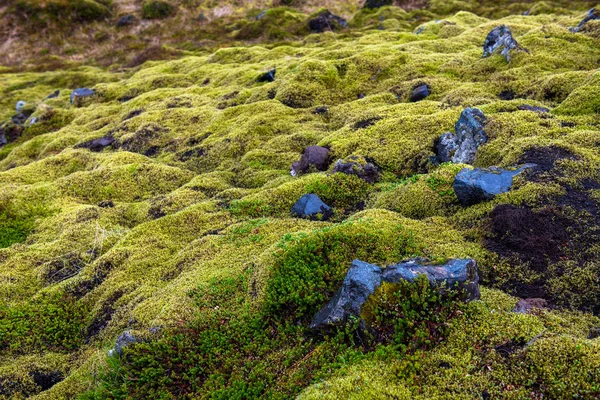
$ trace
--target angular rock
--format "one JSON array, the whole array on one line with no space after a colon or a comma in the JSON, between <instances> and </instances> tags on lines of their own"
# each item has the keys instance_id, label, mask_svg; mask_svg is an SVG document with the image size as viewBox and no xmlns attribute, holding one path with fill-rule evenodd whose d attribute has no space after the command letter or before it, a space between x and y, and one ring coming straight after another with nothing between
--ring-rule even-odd
<instances>
[{"instance_id":1,"label":"angular rock","mask_svg":"<svg viewBox=\"0 0 600 400\"><path fill-rule=\"evenodd\" d=\"M296 202L292 209L292 214L298 217L316 220L328 220L332 215L332 209L326 204L315 194L305 194Z\"/></svg>"},{"instance_id":2,"label":"angular rock","mask_svg":"<svg viewBox=\"0 0 600 400\"><path fill-rule=\"evenodd\" d=\"M526 298L528 299L523 299L519 301L515 307L514 306L513 312L517 313L528 314L535 310L540 310L547 309L548 304L546 300L541 298Z\"/></svg>"},{"instance_id":3,"label":"angular rock","mask_svg":"<svg viewBox=\"0 0 600 400\"><path fill-rule=\"evenodd\" d=\"M437 146L437 157L439 162L443 163L452 161L452 159L458 147L457 137L453 133L447 132L441 136Z\"/></svg>"},{"instance_id":4,"label":"angular rock","mask_svg":"<svg viewBox=\"0 0 600 400\"><path fill-rule=\"evenodd\" d=\"M437 286L443 286L450 288L457 286L464 289L468 295L468 300L476 300L480 298L479 284L479 280L476 261L472 259L453 259L443 264L433 264L422 258L414 258L394 265L388 266L383 272L382 277L382 281L393 283L398 283L405 280L409 282L413 282L417 279L419 275L424 274L432 285Z\"/></svg>"},{"instance_id":5,"label":"angular rock","mask_svg":"<svg viewBox=\"0 0 600 400\"><path fill-rule=\"evenodd\" d=\"M114 145L116 141L111 135L107 135L107 136L92 140L76 145L75 148L87 148L93 152L101 152L106 147Z\"/></svg>"},{"instance_id":6,"label":"angular rock","mask_svg":"<svg viewBox=\"0 0 600 400\"><path fill-rule=\"evenodd\" d=\"M591 8L581 22L579 23L577 27L571 27L569 28L571 32L580 32L589 21L596 20L600 20L600 10L596 10L595 8Z\"/></svg>"},{"instance_id":7,"label":"angular rock","mask_svg":"<svg viewBox=\"0 0 600 400\"><path fill-rule=\"evenodd\" d=\"M139 340L129 331L125 331L117 338L114 349L109 350L108 354L109 356L118 355L122 355L124 348L128 346L133 344L138 343Z\"/></svg>"},{"instance_id":8,"label":"angular rock","mask_svg":"<svg viewBox=\"0 0 600 400\"><path fill-rule=\"evenodd\" d=\"M17 112L21 112L27 103L21 100L17 102L15 108Z\"/></svg>"},{"instance_id":9,"label":"angular rock","mask_svg":"<svg viewBox=\"0 0 600 400\"><path fill-rule=\"evenodd\" d=\"M305 150L300 160L295 162L292 164L291 175L294 176L308 172L312 169L319 171L323 171L327 170L329 163L329 149L319 146L308 146Z\"/></svg>"},{"instance_id":10,"label":"angular rock","mask_svg":"<svg viewBox=\"0 0 600 400\"><path fill-rule=\"evenodd\" d=\"M330 111L329 110L327 106L320 106L314 109L313 114L321 115L326 114Z\"/></svg>"},{"instance_id":11,"label":"angular rock","mask_svg":"<svg viewBox=\"0 0 600 400\"><path fill-rule=\"evenodd\" d=\"M257 80L257 82L272 82L275 80L276 68L273 69L267 72L260 76Z\"/></svg>"},{"instance_id":12,"label":"angular rock","mask_svg":"<svg viewBox=\"0 0 600 400\"><path fill-rule=\"evenodd\" d=\"M512 33L508 27L504 25L502 25L493 29L487 36L483 48L483 58L488 57L501 48L501 54L503 55L507 62L510 62L510 56L509 52L514 49L521 49L521 48L513 37Z\"/></svg>"},{"instance_id":13,"label":"angular rock","mask_svg":"<svg viewBox=\"0 0 600 400\"><path fill-rule=\"evenodd\" d=\"M135 16L130 14L129 15L121 16L117 22L117 27L123 27L128 26L134 23L135 21Z\"/></svg>"},{"instance_id":14,"label":"angular rock","mask_svg":"<svg viewBox=\"0 0 600 400\"><path fill-rule=\"evenodd\" d=\"M379 179L380 173L380 169L372 160L359 156L351 156L343 160L341 159L336 162L332 171L334 173L343 173L347 175L355 175L369 183L374 183Z\"/></svg>"},{"instance_id":15,"label":"angular rock","mask_svg":"<svg viewBox=\"0 0 600 400\"><path fill-rule=\"evenodd\" d=\"M430 95L430 89L428 85L426 84L421 84L412 89L409 99L409 101L413 102L417 102L426 98Z\"/></svg>"},{"instance_id":16,"label":"angular rock","mask_svg":"<svg viewBox=\"0 0 600 400\"><path fill-rule=\"evenodd\" d=\"M322 10L316 17L309 20L308 24L309 28L312 32L321 33L327 31L333 31L342 29L348 27L347 21L343 18L340 17L333 14L328 10Z\"/></svg>"},{"instance_id":17,"label":"angular rock","mask_svg":"<svg viewBox=\"0 0 600 400\"><path fill-rule=\"evenodd\" d=\"M59 96L60 92L61 91L57 89L52 93L47 96L46 96L44 100L55 98L57 98Z\"/></svg>"},{"instance_id":18,"label":"angular rock","mask_svg":"<svg viewBox=\"0 0 600 400\"><path fill-rule=\"evenodd\" d=\"M525 105L521 105L517 107L519 109L518 110L535 112L538 113L548 113L550 110L547 108L537 106Z\"/></svg>"},{"instance_id":19,"label":"angular rock","mask_svg":"<svg viewBox=\"0 0 600 400\"><path fill-rule=\"evenodd\" d=\"M346 275L341 287L326 306L319 311L314 317L309 328L316 329L337 325L346 321L351 317L359 318L362 306L381 283L381 275L382 271L380 267L358 260L354 260Z\"/></svg>"},{"instance_id":20,"label":"angular rock","mask_svg":"<svg viewBox=\"0 0 600 400\"><path fill-rule=\"evenodd\" d=\"M466 205L470 205L492 199L498 195L509 191L512 185L513 178L527 169L536 167L536 164L526 164L517 169L510 170L494 167L483 169L478 168L474 169L465 168L456 175L453 185L454 191L460 202Z\"/></svg>"},{"instance_id":21,"label":"angular rock","mask_svg":"<svg viewBox=\"0 0 600 400\"><path fill-rule=\"evenodd\" d=\"M393 0L366 0L363 6L363 8L373 9L391 5L393 4Z\"/></svg>"},{"instance_id":22,"label":"angular rock","mask_svg":"<svg viewBox=\"0 0 600 400\"><path fill-rule=\"evenodd\" d=\"M89 97L95 95L96 92L94 90L86 88L77 88L72 91L72 92L70 96L70 103L73 104L73 102L82 98Z\"/></svg>"},{"instance_id":23,"label":"angular rock","mask_svg":"<svg viewBox=\"0 0 600 400\"><path fill-rule=\"evenodd\" d=\"M484 130L486 122L486 117L480 109L474 108L466 108L461 114L460 118L455 125L455 131L457 147L452 158L453 163L473 164L475 160L477 149L488 140Z\"/></svg>"}]
</instances>

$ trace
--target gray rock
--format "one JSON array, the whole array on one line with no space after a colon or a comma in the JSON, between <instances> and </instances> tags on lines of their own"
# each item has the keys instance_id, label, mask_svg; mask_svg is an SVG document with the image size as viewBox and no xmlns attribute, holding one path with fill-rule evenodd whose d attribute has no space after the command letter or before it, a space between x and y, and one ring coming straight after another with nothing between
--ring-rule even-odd
<instances>
[{"instance_id":1,"label":"gray rock","mask_svg":"<svg viewBox=\"0 0 600 400\"><path fill-rule=\"evenodd\" d=\"M122 355L124 348L132 344L138 343L139 340L129 331L125 331L117 338L114 349L109 350L108 354L109 356L118 355Z\"/></svg>"},{"instance_id":2,"label":"gray rock","mask_svg":"<svg viewBox=\"0 0 600 400\"><path fill-rule=\"evenodd\" d=\"M58 90L56 90L52 93L47 96L46 97L44 100L55 98L57 98L59 96L60 92L60 90L56 89Z\"/></svg>"},{"instance_id":3,"label":"gray rock","mask_svg":"<svg viewBox=\"0 0 600 400\"><path fill-rule=\"evenodd\" d=\"M439 162L443 163L452 161L452 159L458 147L457 137L452 133L448 132L442 135L438 143L437 150L438 158Z\"/></svg>"},{"instance_id":4,"label":"gray rock","mask_svg":"<svg viewBox=\"0 0 600 400\"><path fill-rule=\"evenodd\" d=\"M517 107L519 109L518 110L535 112L538 113L548 113L550 110L547 108L537 106L525 105L521 105Z\"/></svg>"},{"instance_id":5,"label":"gray rock","mask_svg":"<svg viewBox=\"0 0 600 400\"><path fill-rule=\"evenodd\" d=\"M312 32L321 33L327 31L332 31L342 29L348 27L347 21L343 18L340 17L333 14L327 10L323 10L313 18L309 20L308 24L309 28Z\"/></svg>"},{"instance_id":6,"label":"gray rock","mask_svg":"<svg viewBox=\"0 0 600 400\"><path fill-rule=\"evenodd\" d=\"M114 146L116 141L113 136L107 134L107 136L92 140L76 145L75 148L86 148L93 152L100 152L105 148L109 146Z\"/></svg>"},{"instance_id":7,"label":"gray rock","mask_svg":"<svg viewBox=\"0 0 600 400\"><path fill-rule=\"evenodd\" d=\"M337 325L346 321L352 317L360 318L361 307L366 302L369 297L381 283L381 268L375 265L369 264L358 260L354 260L340 288L327 305L318 312L313 319L310 325L311 329L317 329Z\"/></svg>"},{"instance_id":8,"label":"gray rock","mask_svg":"<svg viewBox=\"0 0 600 400\"><path fill-rule=\"evenodd\" d=\"M296 202L292 209L292 214L298 217L311 219L326 220L332 216L332 209L326 204L315 194L305 194Z\"/></svg>"},{"instance_id":9,"label":"gray rock","mask_svg":"<svg viewBox=\"0 0 600 400\"><path fill-rule=\"evenodd\" d=\"M589 21L596 20L600 20L600 11L598 11L594 8L593 8L588 11L588 12L584 18L578 25L577 27L571 27L569 28L571 32L580 32Z\"/></svg>"},{"instance_id":10,"label":"gray rock","mask_svg":"<svg viewBox=\"0 0 600 400\"><path fill-rule=\"evenodd\" d=\"M366 0L363 6L363 8L373 9L391 5L393 4L393 0Z\"/></svg>"},{"instance_id":11,"label":"gray rock","mask_svg":"<svg viewBox=\"0 0 600 400\"><path fill-rule=\"evenodd\" d=\"M502 25L493 29L486 38L483 48L483 58L489 57L496 51L500 49L502 54L507 62L510 62L510 56L509 52L514 49L521 49L521 48L513 37L512 33L508 27L504 25Z\"/></svg>"},{"instance_id":12,"label":"gray rock","mask_svg":"<svg viewBox=\"0 0 600 400\"><path fill-rule=\"evenodd\" d=\"M480 298L479 284L479 280L476 261L472 259L453 259L444 264L432 264L425 259L421 258L415 258L387 267L383 272L382 277L382 281L393 283L398 283L405 280L413 283L419 275L424 274L432 285L436 286L444 286L447 288L455 287L455 285L466 290L468 294L468 300L476 300Z\"/></svg>"},{"instance_id":13,"label":"gray rock","mask_svg":"<svg viewBox=\"0 0 600 400\"><path fill-rule=\"evenodd\" d=\"M480 109L474 108L466 108L461 114L460 118L455 125L455 131L457 147L451 161L455 163L473 164L475 161L477 149L488 140L484 130L486 122L486 117Z\"/></svg>"},{"instance_id":14,"label":"gray rock","mask_svg":"<svg viewBox=\"0 0 600 400\"><path fill-rule=\"evenodd\" d=\"M127 14L129 15L122 16L118 19L117 23L117 27L123 27L131 25L135 22L135 16L131 14Z\"/></svg>"},{"instance_id":15,"label":"gray rock","mask_svg":"<svg viewBox=\"0 0 600 400\"><path fill-rule=\"evenodd\" d=\"M329 149L319 146L308 146L305 150L300 160L292 163L291 174L293 176L306 173L313 169L320 171L326 171L329 165Z\"/></svg>"},{"instance_id":16,"label":"gray rock","mask_svg":"<svg viewBox=\"0 0 600 400\"><path fill-rule=\"evenodd\" d=\"M70 96L70 103L72 104L77 100L82 98L89 97L95 95L96 92L94 90L86 88L78 88L73 90Z\"/></svg>"},{"instance_id":17,"label":"gray rock","mask_svg":"<svg viewBox=\"0 0 600 400\"><path fill-rule=\"evenodd\" d=\"M17 112L21 112L25 106L26 104L26 102L21 100L17 102L15 108Z\"/></svg>"},{"instance_id":18,"label":"gray rock","mask_svg":"<svg viewBox=\"0 0 600 400\"><path fill-rule=\"evenodd\" d=\"M260 76L257 80L257 82L272 82L275 80L276 68L273 69L267 72Z\"/></svg>"},{"instance_id":19,"label":"gray rock","mask_svg":"<svg viewBox=\"0 0 600 400\"><path fill-rule=\"evenodd\" d=\"M513 178L527 169L538 166L535 164L526 164L519 168L512 170L508 170L500 168L492 167L488 169L462 169L456 176L453 185L454 190L460 202L466 205L475 204L484 201L493 199L497 195L507 192L511 189Z\"/></svg>"},{"instance_id":20,"label":"gray rock","mask_svg":"<svg viewBox=\"0 0 600 400\"><path fill-rule=\"evenodd\" d=\"M513 312L517 313L528 314L535 310L540 310L547 309L548 304L546 300L541 298L527 298L519 301L513 310Z\"/></svg>"},{"instance_id":21,"label":"gray rock","mask_svg":"<svg viewBox=\"0 0 600 400\"><path fill-rule=\"evenodd\" d=\"M428 85L423 83L419 85L412 89L409 99L410 100L408 101L415 102L422 100L426 98L430 95L430 89Z\"/></svg>"},{"instance_id":22,"label":"gray rock","mask_svg":"<svg viewBox=\"0 0 600 400\"><path fill-rule=\"evenodd\" d=\"M332 171L334 173L343 173L347 175L355 175L369 183L374 183L379 179L380 173L380 168L373 162L364 157L358 156L351 156L343 160L341 159L336 162Z\"/></svg>"}]
</instances>

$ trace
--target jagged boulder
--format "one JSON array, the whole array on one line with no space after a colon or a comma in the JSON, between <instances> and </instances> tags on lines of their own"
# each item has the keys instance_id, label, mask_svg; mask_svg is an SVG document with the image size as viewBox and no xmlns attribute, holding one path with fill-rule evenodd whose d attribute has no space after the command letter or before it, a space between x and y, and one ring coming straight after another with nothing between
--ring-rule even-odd
<instances>
[{"instance_id":1,"label":"jagged boulder","mask_svg":"<svg viewBox=\"0 0 600 400\"><path fill-rule=\"evenodd\" d=\"M340 159L336 162L332 171L334 173L343 173L349 175L355 175L369 183L374 183L380 178L380 168L376 165L374 161L365 157L357 156L350 156L344 160Z\"/></svg>"},{"instance_id":2,"label":"jagged boulder","mask_svg":"<svg viewBox=\"0 0 600 400\"><path fill-rule=\"evenodd\" d=\"M596 10L595 8L591 8L581 22L579 23L577 27L569 27L570 31L575 32L580 32L589 21L596 20L600 20L600 10Z\"/></svg>"},{"instance_id":3,"label":"jagged boulder","mask_svg":"<svg viewBox=\"0 0 600 400\"><path fill-rule=\"evenodd\" d=\"M467 292L467 300L475 300L480 298L479 285L479 280L476 261L472 259L453 259L444 264L434 264L422 258L415 258L384 268L358 260L354 260L346 275L341 287L327 304L314 317L310 325L311 329L321 329L338 325L347 321L351 318L360 318L362 307L368 299L383 282L398 283L405 280L413 283L419 275L424 274L430 282L432 286L448 288L460 287Z\"/></svg>"},{"instance_id":4,"label":"jagged boulder","mask_svg":"<svg viewBox=\"0 0 600 400\"><path fill-rule=\"evenodd\" d=\"M428 85L423 83L418 85L414 88L412 90L410 94L409 101L413 102L417 102L422 100L426 98L430 95L430 89Z\"/></svg>"},{"instance_id":5,"label":"jagged boulder","mask_svg":"<svg viewBox=\"0 0 600 400\"><path fill-rule=\"evenodd\" d=\"M486 117L480 109L474 108L466 108L461 114L455 126L455 134L449 133L445 133L440 139L438 146L438 157L441 163L451 161L455 163L473 164L475 160L477 149L488 140L484 130L486 122Z\"/></svg>"},{"instance_id":6,"label":"jagged boulder","mask_svg":"<svg viewBox=\"0 0 600 400\"><path fill-rule=\"evenodd\" d=\"M95 95L96 93L94 90L86 88L77 88L72 91L72 92L70 96L70 103L73 104L84 98L90 97Z\"/></svg>"},{"instance_id":7,"label":"jagged boulder","mask_svg":"<svg viewBox=\"0 0 600 400\"><path fill-rule=\"evenodd\" d=\"M453 133L447 132L440 137L437 148L438 160L443 163L452 161L452 159L458 147L458 145L456 137Z\"/></svg>"},{"instance_id":8,"label":"jagged boulder","mask_svg":"<svg viewBox=\"0 0 600 400\"><path fill-rule=\"evenodd\" d=\"M457 197L460 202L466 205L472 205L484 201L493 199L497 195L507 192L511 189L513 178L523 172L524 170L536 167L536 164L526 164L519 168L510 170L494 167L483 169L478 168L474 169L463 168L456 176L453 185L454 190Z\"/></svg>"},{"instance_id":9,"label":"jagged boulder","mask_svg":"<svg viewBox=\"0 0 600 400\"><path fill-rule=\"evenodd\" d=\"M273 69L263 74L257 78L257 82L275 82L276 68Z\"/></svg>"},{"instance_id":10,"label":"jagged boulder","mask_svg":"<svg viewBox=\"0 0 600 400\"><path fill-rule=\"evenodd\" d=\"M514 49L522 49L514 38L510 29L504 24L493 29L487 36L483 46L483 58L489 57L498 50L500 50L506 61L510 63L510 51Z\"/></svg>"},{"instance_id":11,"label":"jagged boulder","mask_svg":"<svg viewBox=\"0 0 600 400\"><path fill-rule=\"evenodd\" d=\"M326 204L315 194L305 194L296 202L292 209L292 214L298 217L316 220L328 220L332 215L332 208Z\"/></svg>"},{"instance_id":12,"label":"jagged boulder","mask_svg":"<svg viewBox=\"0 0 600 400\"><path fill-rule=\"evenodd\" d=\"M305 150L300 160L293 163L290 174L295 176L306 173L312 170L323 171L327 170L329 163L329 149L319 146L308 146Z\"/></svg>"},{"instance_id":13,"label":"jagged boulder","mask_svg":"<svg viewBox=\"0 0 600 400\"><path fill-rule=\"evenodd\" d=\"M380 7L392 5L393 4L393 0L366 0L363 6L363 8L372 9L380 8Z\"/></svg>"},{"instance_id":14,"label":"jagged boulder","mask_svg":"<svg viewBox=\"0 0 600 400\"><path fill-rule=\"evenodd\" d=\"M333 31L342 29L348 27L347 21L343 18L340 17L333 14L328 10L324 10L319 13L313 18L309 20L308 24L310 31L317 33L321 33L327 31Z\"/></svg>"}]
</instances>

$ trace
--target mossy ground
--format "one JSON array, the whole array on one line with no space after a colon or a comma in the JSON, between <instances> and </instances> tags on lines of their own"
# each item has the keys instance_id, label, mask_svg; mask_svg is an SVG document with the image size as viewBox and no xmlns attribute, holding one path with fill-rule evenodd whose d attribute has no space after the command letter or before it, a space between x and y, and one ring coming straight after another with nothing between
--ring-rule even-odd
<instances>
[{"instance_id":1,"label":"mossy ground","mask_svg":"<svg viewBox=\"0 0 600 400\"><path fill-rule=\"evenodd\" d=\"M300 398L471 398L488 394L493 398L562 398L564 393L586 399L599 395L598 339L587 339L588 329L599 325L597 302L600 291L597 260L600 122L598 106L600 43L594 32L571 33L591 4L584 2L521 2L432 1L429 8L409 11L393 7L355 13L346 32L307 35L302 12L281 7L262 19L235 23L226 42L241 44L213 51L200 51L168 61L149 61L132 69L107 69L64 64L48 72L6 70L0 77L0 121L12 117L17 99L36 105L37 124L28 126L18 140L0 149L0 396L50 398L130 396L178 396L169 377L152 384L157 375L152 358L176 363L175 350L196 355L173 367L187 380L182 394L204 398L266 397L285 398L301 393ZM364 346L345 332L324 339L307 332L307 322L335 291L353 257L383 265L414 255L433 258L472 257L479 261L484 300L459 309L448 307L449 325L434 332L417 329L414 338L428 332L429 345L411 347L394 333L374 346ZM510 166L523 161L536 149L557 148L565 153L540 175L519 178L513 191L483 204L461 207L452 190L453 176L464 166L431 162L437 138L452 127L466 106L479 106L488 117L488 142L479 149L475 166ZM523 257L494 253L490 241L490 213L500 204L559 214L570 237L563 251L540 270ZM333 160L354 155L371 157L382 169L381 181L370 185L356 177L324 172L291 177L288 169L309 145L329 146ZM481 60L482 44L488 32L499 24L507 24L527 52L513 52L510 65L498 54ZM335 209L329 222L295 220L288 212L300 195L314 192ZM524 288L538 288L557 310L518 316L510 311ZM106 352L126 328L148 341L119 360L107 357ZM111 134L119 144L96 153L77 145ZM70 89L83 86L95 88L97 95L79 104L69 104ZM419 103L408 103L409 91L420 82L429 84L432 95ZM257 76L277 66L276 81L257 84ZM279 17L298 28L290 37L281 37ZM517 109L523 103L551 108L547 115ZM500 100L502 92L513 92L514 100ZM235 35L264 43L251 46ZM56 89L62 90L57 98L42 100ZM314 113L317 106L328 106L327 114ZM219 349L231 359L219 364Z\"/></svg>"}]
</instances>

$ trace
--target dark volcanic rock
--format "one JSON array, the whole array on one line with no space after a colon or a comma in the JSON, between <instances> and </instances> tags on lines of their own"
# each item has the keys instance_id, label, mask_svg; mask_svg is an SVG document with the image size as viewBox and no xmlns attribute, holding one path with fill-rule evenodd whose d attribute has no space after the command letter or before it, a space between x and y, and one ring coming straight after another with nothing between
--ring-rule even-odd
<instances>
[{"instance_id":1,"label":"dark volcanic rock","mask_svg":"<svg viewBox=\"0 0 600 400\"><path fill-rule=\"evenodd\" d=\"M369 183L374 183L379 179L380 173L380 168L371 160L364 157L356 156L351 156L343 160L341 159L336 162L332 171L334 173L343 173L349 175L355 175Z\"/></svg>"},{"instance_id":2,"label":"dark volcanic rock","mask_svg":"<svg viewBox=\"0 0 600 400\"><path fill-rule=\"evenodd\" d=\"M260 76L257 80L257 82L273 82L275 79L276 70L275 68L267 72Z\"/></svg>"},{"instance_id":3,"label":"dark volcanic rock","mask_svg":"<svg viewBox=\"0 0 600 400\"><path fill-rule=\"evenodd\" d=\"M125 331L117 338L114 349L109 350L109 356L116 355L122 355L124 348L128 346L133 344L138 343L139 340L129 331Z\"/></svg>"},{"instance_id":4,"label":"dark volcanic rock","mask_svg":"<svg viewBox=\"0 0 600 400\"><path fill-rule=\"evenodd\" d=\"M366 0L363 6L363 8L367 8L372 9L379 8L384 6L388 6L393 4L393 0Z\"/></svg>"},{"instance_id":5,"label":"dark volcanic rock","mask_svg":"<svg viewBox=\"0 0 600 400\"><path fill-rule=\"evenodd\" d=\"M573 27L569 28L572 32L578 32L582 30L587 23L588 22L594 20L600 20L600 11L599 11L594 8L593 8L588 11L588 12L584 19L579 23L577 27Z\"/></svg>"},{"instance_id":6,"label":"dark volcanic rock","mask_svg":"<svg viewBox=\"0 0 600 400\"><path fill-rule=\"evenodd\" d=\"M438 148L438 156L441 162L451 161L455 163L473 164L475 160L477 149L488 140L484 130L486 122L486 117L480 109L474 108L465 108L455 126L455 134L447 133L441 136Z\"/></svg>"},{"instance_id":7,"label":"dark volcanic rock","mask_svg":"<svg viewBox=\"0 0 600 400\"><path fill-rule=\"evenodd\" d=\"M314 109L313 114L321 115L326 114L330 111L329 110L327 106L320 106Z\"/></svg>"},{"instance_id":8,"label":"dark volcanic rock","mask_svg":"<svg viewBox=\"0 0 600 400\"><path fill-rule=\"evenodd\" d=\"M310 325L311 329L316 329L339 324L344 322L350 317L360 317L361 308L368 298L381 283L381 275L382 271L380 267L357 260L354 260L340 288L327 305L318 312L313 319Z\"/></svg>"},{"instance_id":9,"label":"dark volcanic rock","mask_svg":"<svg viewBox=\"0 0 600 400\"><path fill-rule=\"evenodd\" d=\"M93 152L100 152L105 148L109 146L114 146L116 140L110 135L104 137L92 140L76 145L75 148L87 148Z\"/></svg>"},{"instance_id":10,"label":"dark volcanic rock","mask_svg":"<svg viewBox=\"0 0 600 400\"><path fill-rule=\"evenodd\" d=\"M535 112L538 113L548 113L550 110L546 108L537 106L525 105L520 105L519 107L518 105L518 110Z\"/></svg>"},{"instance_id":11,"label":"dark volcanic rock","mask_svg":"<svg viewBox=\"0 0 600 400\"><path fill-rule=\"evenodd\" d=\"M498 96L500 99L505 101L512 100L516 98L516 94L514 91L510 90L505 90L501 92L500 92Z\"/></svg>"},{"instance_id":12,"label":"dark volcanic rock","mask_svg":"<svg viewBox=\"0 0 600 400\"><path fill-rule=\"evenodd\" d=\"M70 96L70 103L73 103L72 104L76 101L82 98L94 96L96 92L94 90L86 88L78 88L74 90L73 90Z\"/></svg>"},{"instance_id":13,"label":"dark volcanic rock","mask_svg":"<svg viewBox=\"0 0 600 400\"><path fill-rule=\"evenodd\" d=\"M332 31L342 29L347 27L347 22L345 19L340 17L333 14L327 10L323 10L314 18L309 20L309 28L312 32L321 33L327 31Z\"/></svg>"},{"instance_id":14,"label":"dark volcanic rock","mask_svg":"<svg viewBox=\"0 0 600 400\"><path fill-rule=\"evenodd\" d=\"M329 149L318 146L308 146L305 150L300 160L293 163L291 171L292 176L309 172L311 168L319 171L323 171L327 170L329 163Z\"/></svg>"},{"instance_id":15,"label":"dark volcanic rock","mask_svg":"<svg viewBox=\"0 0 600 400\"><path fill-rule=\"evenodd\" d=\"M426 98L430 95L430 89L428 85L426 84L421 84L412 89L409 99L409 101L414 102L416 102L422 100Z\"/></svg>"},{"instance_id":16,"label":"dark volcanic rock","mask_svg":"<svg viewBox=\"0 0 600 400\"><path fill-rule=\"evenodd\" d=\"M479 284L479 280L476 261L472 259L453 259L444 264L435 265L422 258L414 258L388 267L383 271L382 280L391 283L397 283L404 280L412 282L421 274L424 274L432 285L437 286L444 285L447 289L457 285L466 290L469 300L476 300L480 298Z\"/></svg>"},{"instance_id":17,"label":"dark volcanic rock","mask_svg":"<svg viewBox=\"0 0 600 400\"><path fill-rule=\"evenodd\" d=\"M526 314L530 313L535 310L542 310L547 308L548 304L546 300L542 298L526 298L528 299L523 299L519 301L515 307L514 306L513 312L518 313Z\"/></svg>"},{"instance_id":18,"label":"dark volcanic rock","mask_svg":"<svg viewBox=\"0 0 600 400\"><path fill-rule=\"evenodd\" d=\"M525 170L537 166L534 164L527 164L517 169L508 170L492 167L488 169L462 169L456 176L453 185L454 190L460 202L466 205L469 205L492 199L498 195L509 191L512 185L513 178L521 173Z\"/></svg>"},{"instance_id":19,"label":"dark volcanic rock","mask_svg":"<svg viewBox=\"0 0 600 400\"><path fill-rule=\"evenodd\" d=\"M331 208L326 204L315 194L305 194L296 202L292 209L292 214L298 217L319 220L326 220L330 218L332 214Z\"/></svg>"},{"instance_id":20,"label":"dark volcanic rock","mask_svg":"<svg viewBox=\"0 0 600 400\"><path fill-rule=\"evenodd\" d=\"M55 98L59 96L60 92L60 90L55 90L55 91L47 96L46 97L44 100Z\"/></svg>"},{"instance_id":21,"label":"dark volcanic rock","mask_svg":"<svg viewBox=\"0 0 600 400\"><path fill-rule=\"evenodd\" d=\"M121 16L117 22L117 27L122 27L130 25L134 23L135 21L135 16L130 14L129 15Z\"/></svg>"},{"instance_id":22,"label":"dark volcanic rock","mask_svg":"<svg viewBox=\"0 0 600 400\"><path fill-rule=\"evenodd\" d=\"M501 53L508 63L510 59L509 51L515 49L520 49L520 47L512 35L512 33L508 27L504 25L502 25L493 29L488 35L483 46L483 58L488 57L501 48Z\"/></svg>"}]
</instances>

